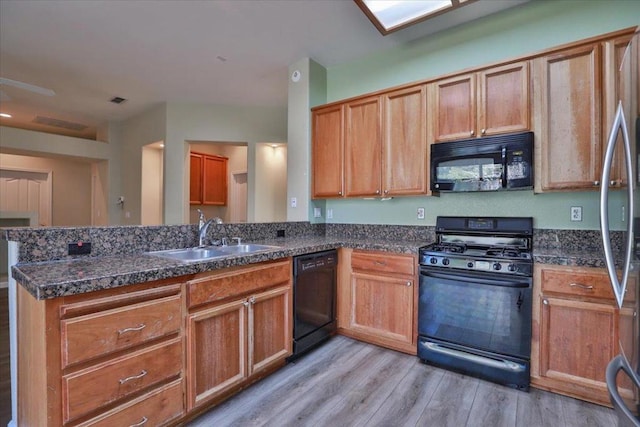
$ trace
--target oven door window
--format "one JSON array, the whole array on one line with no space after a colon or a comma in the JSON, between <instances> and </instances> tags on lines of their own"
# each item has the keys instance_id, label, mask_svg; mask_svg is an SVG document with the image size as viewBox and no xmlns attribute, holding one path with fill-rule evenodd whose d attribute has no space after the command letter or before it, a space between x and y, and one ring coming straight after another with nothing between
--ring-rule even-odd
<instances>
[{"instance_id":1,"label":"oven door window","mask_svg":"<svg viewBox=\"0 0 640 427\"><path fill-rule=\"evenodd\" d=\"M461 345L501 354L529 358L531 335L531 287L530 278L514 278L505 280L504 278L482 278L475 275L459 275L428 273L422 272L420 279L419 322L419 335L426 336Z\"/></svg>"},{"instance_id":2,"label":"oven door window","mask_svg":"<svg viewBox=\"0 0 640 427\"><path fill-rule=\"evenodd\" d=\"M502 188L503 167L501 153L497 152L486 156L479 156L463 158L457 158L449 160L442 160L437 163L435 169L435 181L442 185L447 183L452 184L443 188L455 191L488 190L494 190Z\"/></svg>"}]
</instances>

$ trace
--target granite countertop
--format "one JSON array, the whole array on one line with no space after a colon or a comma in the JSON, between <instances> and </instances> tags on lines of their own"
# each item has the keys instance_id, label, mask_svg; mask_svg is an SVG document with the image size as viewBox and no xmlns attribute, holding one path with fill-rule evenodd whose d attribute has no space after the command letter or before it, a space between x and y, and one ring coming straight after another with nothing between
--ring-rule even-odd
<instances>
[{"instance_id":1,"label":"granite countertop","mask_svg":"<svg viewBox=\"0 0 640 427\"><path fill-rule=\"evenodd\" d=\"M425 241L400 241L357 239L341 239L329 237L300 237L298 238L283 238L255 241L250 243L278 246L277 249L251 254L239 254L208 261L186 263L143 253L139 254L80 258L68 260L26 263L20 263L12 267L13 277L37 299L42 300L123 286L133 284L199 273L212 270L261 262L343 247L401 253L417 254L419 247L424 245Z\"/></svg>"}]
</instances>

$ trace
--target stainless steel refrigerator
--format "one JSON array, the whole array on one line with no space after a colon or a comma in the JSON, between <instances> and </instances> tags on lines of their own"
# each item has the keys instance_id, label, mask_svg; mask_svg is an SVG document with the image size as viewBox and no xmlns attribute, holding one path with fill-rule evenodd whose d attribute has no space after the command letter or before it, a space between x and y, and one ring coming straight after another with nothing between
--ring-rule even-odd
<instances>
[{"instance_id":1,"label":"stainless steel refrigerator","mask_svg":"<svg viewBox=\"0 0 640 427\"><path fill-rule=\"evenodd\" d=\"M616 298L619 330L618 353L609 363L606 373L607 387L611 401L617 414L619 426L640 426L638 399L640 392L640 303L639 286L630 286L633 282L638 283L640 271L640 211L638 186L640 179L638 164L640 157L640 120L638 116L639 70L638 30L635 36L618 44L607 46L605 52L607 64L604 81L606 89L613 90L616 97L605 102L605 122L609 130L608 142L604 157L600 198L600 224L609 278ZM625 172L622 185L611 181L615 168L622 168ZM613 195L613 191L624 192L624 198L619 194ZM613 190L616 185L623 189ZM622 225L616 224L622 218Z\"/></svg>"}]
</instances>

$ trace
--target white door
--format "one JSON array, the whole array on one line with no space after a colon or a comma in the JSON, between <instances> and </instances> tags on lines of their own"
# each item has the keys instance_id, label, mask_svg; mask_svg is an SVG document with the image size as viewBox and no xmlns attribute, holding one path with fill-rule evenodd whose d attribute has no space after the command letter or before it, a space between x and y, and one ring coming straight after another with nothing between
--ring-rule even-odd
<instances>
[{"instance_id":1,"label":"white door","mask_svg":"<svg viewBox=\"0 0 640 427\"><path fill-rule=\"evenodd\" d=\"M20 170L4 169L0 169L0 211L19 212L37 212L40 226L51 226L51 173Z\"/></svg>"}]
</instances>

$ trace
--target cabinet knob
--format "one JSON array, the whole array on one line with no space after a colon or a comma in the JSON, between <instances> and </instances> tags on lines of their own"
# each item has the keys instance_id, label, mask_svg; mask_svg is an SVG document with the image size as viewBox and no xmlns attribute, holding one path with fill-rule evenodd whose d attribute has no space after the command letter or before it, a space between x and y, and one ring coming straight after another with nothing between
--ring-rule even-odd
<instances>
[{"instance_id":1,"label":"cabinet knob","mask_svg":"<svg viewBox=\"0 0 640 427\"><path fill-rule=\"evenodd\" d=\"M471 130L470 132L470 136L474 136L475 133L474 130Z\"/></svg>"},{"instance_id":2,"label":"cabinet knob","mask_svg":"<svg viewBox=\"0 0 640 427\"><path fill-rule=\"evenodd\" d=\"M618 181L616 180L611 180L610 182L610 186L614 186L618 185Z\"/></svg>"},{"instance_id":3,"label":"cabinet knob","mask_svg":"<svg viewBox=\"0 0 640 427\"><path fill-rule=\"evenodd\" d=\"M542 301L544 305L548 305L549 303L547 299L543 299L543 301Z\"/></svg>"},{"instance_id":4,"label":"cabinet knob","mask_svg":"<svg viewBox=\"0 0 640 427\"><path fill-rule=\"evenodd\" d=\"M249 301L244 301L243 304L246 308L247 307L249 306Z\"/></svg>"},{"instance_id":5,"label":"cabinet knob","mask_svg":"<svg viewBox=\"0 0 640 427\"><path fill-rule=\"evenodd\" d=\"M255 297L250 297L249 302L249 303L253 305L253 303L254 305L256 301Z\"/></svg>"},{"instance_id":6,"label":"cabinet knob","mask_svg":"<svg viewBox=\"0 0 640 427\"><path fill-rule=\"evenodd\" d=\"M380 190L376 190L375 194L380 194Z\"/></svg>"},{"instance_id":7,"label":"cabinet knob","mask_svg":"<svg viewBox=\"0 0 640 427\"><path fill-rule=\"evenodd\" d=\"M407 287L411 287L412 285L413 284L409 281L407 281L406 285Z\"/></svg>"},{"instance_id":8,"label":"cabinet knob","mask_svg":"<svg viewBox=\"0 0 640 427\"><path fill-rule=\"evenodd\" d=\"M340 191L339 190L338 195L342 195L342 191Z\"/></svg>"},{"instance_id":9,"label":"cabinet knob","mask_svg":"<svg viewBox=\"0 0 640 427\"><path fill-rule=\"evenodd\" d=\"M388 190L384 190L384 194L388 194Z\"/></svg>"},{"instance_id":10,"label":"cabinet knob","mask_svg":"<svg viewBox=\"0 0 640 427\"><path fill-rule=\"evenodd\" d=\"M594 186L598 186L600 185L600 181L596 180L596 182L595 180L593 184Z\"/></svg>"},{"instance_id":11,"label":"cabinet knob","mask_svg":"<svg viewBox=\"0 0 640 427\"><path fill-rule=\"evenodd\" d=\"M486 129L481 129L481 135L485 135L486 133Z\"/></svg>"}]
</instances>

